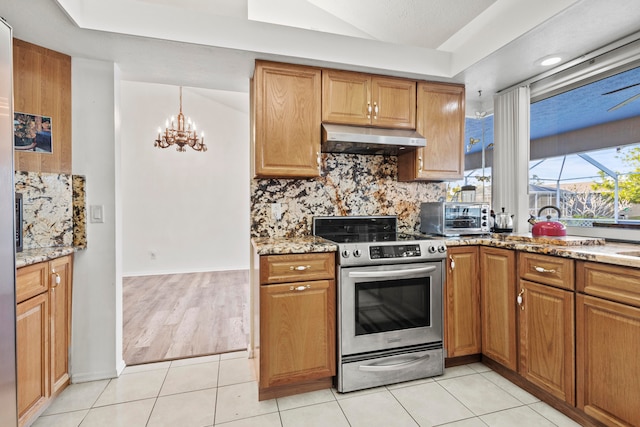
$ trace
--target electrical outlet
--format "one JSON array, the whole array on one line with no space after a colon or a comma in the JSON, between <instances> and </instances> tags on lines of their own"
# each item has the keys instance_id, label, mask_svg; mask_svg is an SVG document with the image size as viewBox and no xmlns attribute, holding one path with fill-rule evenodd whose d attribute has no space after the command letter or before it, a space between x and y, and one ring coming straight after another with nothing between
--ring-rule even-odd
<instances>
[{"instance_id":1,"label":"electrical outlet","mask_svg":"<svg viewBox=\"0 0 640 427\"><path fill-rule=\"evenodd\" d=\"M280 221L282 217L282 207L281 203L272 203L271 206L271 210L273 218L277 221Z\"/></svg>"}]
</instances>

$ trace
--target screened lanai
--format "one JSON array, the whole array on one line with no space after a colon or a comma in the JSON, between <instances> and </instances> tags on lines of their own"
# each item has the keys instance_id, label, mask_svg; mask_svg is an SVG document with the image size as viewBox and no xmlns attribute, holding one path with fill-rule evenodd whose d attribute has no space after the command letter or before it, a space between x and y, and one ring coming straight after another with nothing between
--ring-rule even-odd
<instances>
[{"instance_id":1,"label":"screened lanai","mask_svg":"<svg viewBox=\"0 0 640 427\"><path fill-rule=\"evenodd\" d=\"M537 217L540 208L547 205L557 206L562 211L562 219L567 225L588 226L610 223L634 222L640 224L640 67L637 63L604 73L599 79L593 78L566 87L565 92L559 89L547 96L541 96L532 100L530 116L529 213ZM493 115L477 111L474 117L467 117L465 137L466 151L466 168L464 180L450 184L452 195L460 185L475 185L477 201L491 202L491 172L493 143Z\"/></svg>"}]
</instances>

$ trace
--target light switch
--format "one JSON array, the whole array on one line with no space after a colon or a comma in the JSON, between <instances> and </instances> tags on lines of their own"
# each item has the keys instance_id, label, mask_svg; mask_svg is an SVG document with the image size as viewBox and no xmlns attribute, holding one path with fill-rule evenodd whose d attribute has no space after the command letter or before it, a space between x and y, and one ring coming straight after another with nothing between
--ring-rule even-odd
<instances>
[{"instance_id":1,"label":"light switch","mask_svg":"<svg viewBox=\"0 0 640 427\"><path fill-rule=\"evenodd\" d=\"M104 223L104 216L103 212L104 210L104 206L102 205L91 205L90 208L90 222L93 223Z\"/></svg>"}]
</instances>

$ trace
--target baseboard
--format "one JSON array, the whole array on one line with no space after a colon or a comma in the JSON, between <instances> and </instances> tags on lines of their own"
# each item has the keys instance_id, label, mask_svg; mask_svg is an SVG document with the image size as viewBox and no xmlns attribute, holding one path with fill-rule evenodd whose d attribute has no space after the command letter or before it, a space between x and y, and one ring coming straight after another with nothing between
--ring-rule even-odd
<instances>
[{"instance_id":1,"label":"baseboard","mask_svg":"<svg viewBox=\"0 0 640 427\"><path fill-rule=\"evenodd\" d=\"M164 275L181 274L200 273L217 272L240 271L249 271L249 267L242 268L240 267L230 267L232 268L216 269L207 268L203 269L189 269L188 271L180 270L171 270L149 271L128 272L124 272L122 275L123 278L130 277L140 277L149 276Z\"/></svg>"}]
</instances>

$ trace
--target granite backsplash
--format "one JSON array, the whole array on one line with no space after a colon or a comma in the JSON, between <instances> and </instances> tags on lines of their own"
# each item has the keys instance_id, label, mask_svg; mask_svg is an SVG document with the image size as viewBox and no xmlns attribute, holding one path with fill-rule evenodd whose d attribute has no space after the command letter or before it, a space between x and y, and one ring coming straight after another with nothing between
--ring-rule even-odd
<instances>
[{"instance_id":1,"label":"granite backsplash","mask_svg":"<svg viewBox=\"0 0 640 427\"><path fill-rule=\"evenodd\" d=\"M66 174L16 171L14 176L15 184L15 192L23 194L23 246L25 250L51 247L74 246L74 196L72 186L73 175ZM84 233L84 223L82 229L78 229L77 233ZM84 206L78 206L78 211L84 211ZM80 203L84 205L84 192Z\"/></svg>"},{"instance_id":2,"label":"granite backsplash","mask_svg":"<svg viewBox=\"0 0 640 427\"><path fill-rule=\"evenodd\" d=\"M392 156L322 153L322 173L320 177L312 179L253 179L251 186L251 237L298 237L311 234L312 220L313 216L380 215L398 215L398 230L405 232L418 232L420 202L444 200L446 192L446 184L429 182L397 182L397 156ZM280 208L281 218L277 221L275 213Z\"/></svg>"}]
</instances>

